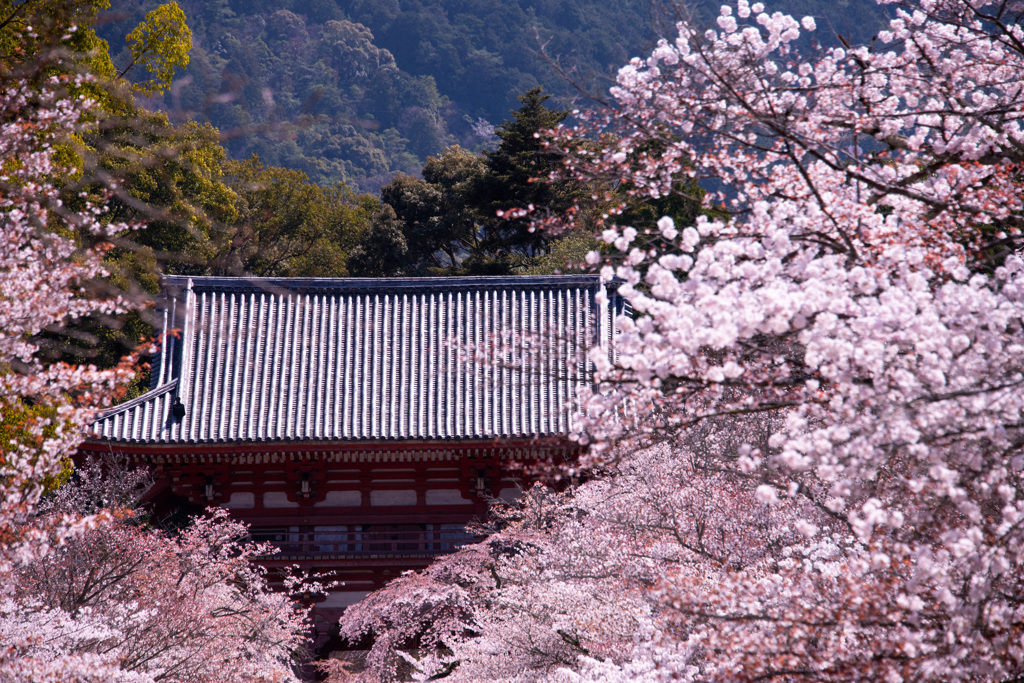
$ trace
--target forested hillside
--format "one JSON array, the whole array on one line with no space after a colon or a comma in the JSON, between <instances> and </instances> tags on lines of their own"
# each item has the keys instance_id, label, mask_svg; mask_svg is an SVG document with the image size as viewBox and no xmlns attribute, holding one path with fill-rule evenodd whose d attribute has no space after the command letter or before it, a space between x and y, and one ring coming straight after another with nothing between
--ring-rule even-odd
<instances>
[{"instance_id":1,"label":"forested hillside","mask_svg":"<svg viewBox=\"0 0 1024 683\"><path fill-rule=\"evenodd\" d=\"M598 1L504 0L253 0L183 0L180 4L194 33L189 68L179 72L174 86L153 104L180 118L208 122L220 130L231 158L246 159L255 153L265 163L301 171L323 186L342 181L359 190L375 192L398 172L419 174L427 157L455 143L474 152L497 144L492 132L518 105L517 96L540 84L565 108L586 98L581 92L604 93L616 69L651 48L659 36L672 34L675 20L685 12L707 21L718 13L716 0L704 0L686 12L664 0ZM837 31L855 41L871 37L883 14L870 0L823 3L812 0L781 0L768 8L819 18L818 40L831 41ZM119 69L130 61L123 39L158 2L154 0L113 0L98 30L109 42Z\"/></svg>"}]
</instances>

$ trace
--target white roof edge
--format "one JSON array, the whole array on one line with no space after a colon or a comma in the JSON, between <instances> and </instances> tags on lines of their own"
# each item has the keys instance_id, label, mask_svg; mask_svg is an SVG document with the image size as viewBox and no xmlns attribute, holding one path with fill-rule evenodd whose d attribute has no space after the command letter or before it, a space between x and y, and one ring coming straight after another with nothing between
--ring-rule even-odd
<instances>
[{"instance_id":1,"label":"white roof edge","mask_svg":"<svg viewBox=\"0 0 1024 683\"><path fill-rule=\"evenodd\" d=\"M138 397L117 405L103 412L94 420L94 424L142 405L151 400L160 397L177 388L179 381L177 377L167 383Z\"/></svg>"}]
</instances>

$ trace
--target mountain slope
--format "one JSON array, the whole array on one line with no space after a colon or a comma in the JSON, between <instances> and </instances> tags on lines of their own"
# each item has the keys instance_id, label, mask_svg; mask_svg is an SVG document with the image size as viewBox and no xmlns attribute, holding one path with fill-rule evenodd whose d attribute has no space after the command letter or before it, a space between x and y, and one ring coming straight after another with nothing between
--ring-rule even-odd
<instances>
[{"instance_id":1,"label":"mountain slope","mask_svg":"<svg viewBox=\"0 0 1024 683\"><path fill-rule=\"evenodd\" d=\"M180 0L195 36L190 65L178 78L172 91L153 104L179 117L209 122L221 130L228 152L238 160L257 153L265 163L301 170L323 185L342 180L363 191L375 191L397 172L418 173L427 157L455 143L474 151L493 144L492 129L517 107L517 97L535 85L543 85L561 106L588 105L580 90L604 94L616 69L654 44L658 36L671 34L677 10L658 0L575 0ZM834 40L830 27L858 41L870 36L882 13L869 0L842 0L827 4L809 0L785 0L778 10L818 17L822 41ZM117 55L125 36L157 2L153 0L114 0L100 31ZM703 3L692 14L709 21L717 14L717 3Z\"/></svg>"}]
</instances>

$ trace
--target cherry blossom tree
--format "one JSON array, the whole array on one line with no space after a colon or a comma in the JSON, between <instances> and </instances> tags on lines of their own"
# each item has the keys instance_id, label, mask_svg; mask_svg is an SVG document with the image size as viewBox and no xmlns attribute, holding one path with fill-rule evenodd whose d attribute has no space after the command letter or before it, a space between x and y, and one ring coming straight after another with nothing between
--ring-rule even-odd
<instances>
[{"instance_id":1,"label":"cherry blossom tree","mask_svg":"<svg viewBox=\"0 0 1024 683\"><path fill-rule=\"evenodd\" d=\"M690 225L665 216L652 225L622 224L629 200L608 210L600 236L607 246L587 259L631 301L635 316L620 321L613 354L595 348L596 384L586 395L581 440L591 446L580 466L593 480L569 492L544 525L512 524L480 548L442 563L491 563L461 614L466 630L420 661L422 676L434 675L440 656L456 681L493 676L515 680L1015 680L1024 674L1024 259L1020 253L1024 203L1024 5L1014 1L926 0L894 4L895 18L871 46L795 49L800 36L817 29L811 16L799 20L739 0L723 8L713 31L680 24L678 37L621 70L609 110L581 115L579 127L557 132L552 143L566 154L566 173L597 186L625 186L638 199L670 196L694 177L713 190L701 199L706 212ZM372 602L344 617L343 629L391 633L379 617L387 603L430 604L450 586L437 570L392 584L390 602ZM526 548L504 562L499 547ZM405 620L407 638L418 628Z\"/></svg>"},{"instance_id":2,"label":"cherry blossom tree","mask_svg":"<svg viewBox=\"0 0 1024 683\"><path fill-rule=\"evenodd\" d=\"M97 410L110 405L134 373L130 357L114 370L49 362L41 355L37 336L87 314L125 312L131 305L119 297L97 298L91 285L107 275L102 262L109 238L127 227L106 220L106 197L101 190L75 198L73 206L62 203L58 188L83 170L73 167L75 135L91 108L87 76L77 76L65 44L75 29L26 27L17 53L36 57L0 60L0 681L183 681L295 681L294 661L305 641L305 614L286 595L274 592L252 559L271 550L245 541L246 530L221 511L197 520L174 537L145 528L126 508L143 475L126 474L116 487L100 483L97 468L84 468L79 482L92 482L93 495L84 495L81 484L53 492L69 477L70 459Z\"/></svg>"},{"instance_id":3,"label":"cherry blossom tree","mask_svg":"<svg viewBox=\"0 0 1024 683\"><path fill-rule=\"evenodd\" d=\"M127 362L115 370L99 371L95 367L44 363L34 338L40 331L90 313L125 311L127 304L117 298L97 299L89 295L87 283L106 274L101 262L108 236L126 228L103 221L103 201L84 196L75 210L61 204L56 183L75 170L58 163L59 143L68 141L89 101L72 96L68 91L84 80L67 75L47 75L55 61L46 59L30 68L11 69L0 78L0 322L0 409L4 415L0 448L0 577L56 540L48 532L23 525L46 488L55 484L83 435L83 429L98 408L110 403L120 386L133 375Z\"/></svg>"},{"instance_id":4,"label":"cherry blossom tree","mask_svg":"<svg viewBox=\"0 0 1024 683\"><path fill-rule=\"evenodd\" d=\"M0 598L0 681L295 681L305 660L309 629L308 610L288 595L300 591L322 592L325 587L304 577L284 577L285 591L273 590L266 572L255 560L276 551L270 545L249 542L247 528L219 508L193 520L185 530L166 532L149 528L144 510L136 507L153 481L149 474L113 457L80 463L71 482L44 498L27 524L34 528L53 529L47 518L87 517L105 513L98 523L63 537L58 544L5 574L5 593Z\"/></svg>"},{"instance_id":5,"label":"cherry blossom tree","mask_svg":"<svg viewBox=\"0 0 1024 683\"><path fill-rule=\"evenodd\" d=\"M764 575L805 540L797 528L811 518L824 528L832 522L808 505L793 500L770 506L757 501L756 486L715 466L719 459L733 457L742 442L766 434L766 417L760 416L703 426L690 433L686 447L657 446L625 454L593 480L560 494L540 485L528 491L517 507L497 509L496 528L486 542L462 549L419 574L409 573L348 610L342 620L342 635L355 642L371 634L375 638L359 680L396 680L403 676L427 679L443 674L454 681L505 680L525 681L548 680L661 680L651 657L672 664L673 675L689 678L708 669L709 656L690 627L667 608L655 587L669 576L710 593L730 572L743 571ZM835 564L839 548L817 547L814 562Z\"/></svg>"},{"instance_id":6,"label":"cherry blossom tree","mask_svg":"<svg viewBox=\"0 0 1024 683\"><path fill-rule=\"evenodd\" d=\"M81 680L67 674L69 665L78 677L83 664L89 671L86 680L176 681L299 681L295 670L306 641L306 610L298 607L286 594L269 589L265 573L253 560L272 551L267 547L246 542L247 527L231 520L225 510L194 520L189 528L174 536L146 529L128 518L109 523L68 540L43 558L16 571L11 578L18 598L6 598L0 605L0 629L6 647L15 650L5 666L0 666L0 680L33 680L42 672L44 679Z\"/></svg>"},{"instance_id":7,"label":"cherry blossom tree","mask_svg":"<svg viewBox=\"0 0 1024 683\"><path fill-rule=\"evenodd\" d=\"M677 227L669 216L652 226L609 226L603 236L622 260L603 269L620 277L638 316L622 323L616 364L603 364L604 381L588 402L593 459L602 459L602 445L628 440L627 420L608 419L627 401L653 440L668 440L713 416L784 409L785 417L765 449L753 449L722 467L761 481L756 492L761 501L804 500L843 524L822 539L847 548L843 571L834 578L810 580L798 565L769 577L790 594L774 608L750 601L763 592L762 578L736 572L707 594L670 579L659 588L679 617L714 622L706 644L721 649L723 671L739 677L802 675L843 678L1013 678L1024 665L1022 606L1022 356L1021 333L1024 263L1020 256L1022 142L1024 39L1019 3L927 1L903 4L875 47L833 48L803 59L791 44L815 23L766 12L760 4L723 7L716 31L698 33L682 25L679 38L621 71L614 94L621 108L605 120L623 137L598 160L581 160L578 172L619 173L652 196L666 190L678 174L718 178L728 189L709 201L723 201L730 217ZM772 623L766 632L750 624Z\"/></svg>"},{"instance_id":8,"label":"cherry blossom tree","mask_svg":"<svg viewBox=\"0 0 1024 683\"><path fill-rule=\"evenodd\" d=\"M104 275L102 238L124 228L102 223L103 206L86 200L78 211L61 205L55 184L62 174L72 172L56 162L55 146L74 130L87 103L68 96L69 77L55 75L40 82L38 74L52 63L42 63L31 73L6 72L0 79L0 301L0 406L3 442L0 446L0 599L4 636L0 659L0 677L44 680L74 675L74 671L94 671L96 680L104 679L105 668L96 654L86 653L74 663L50 660L46 666L21 656L8 617L22 608L13 578L15 570L40 559L71 536L84 533L106 519L107 515L52 514L41 520L34 513L43 493L58 484L96 408L109 403L132 373L126 366L103 372L91 367L43 363L33 336L55 324L96 311L115 312L126 308L120 300L96 300L85 294L88 281ZM99 247L80 249L77 236L101 239Z\"/></svg>"}]
</instances>

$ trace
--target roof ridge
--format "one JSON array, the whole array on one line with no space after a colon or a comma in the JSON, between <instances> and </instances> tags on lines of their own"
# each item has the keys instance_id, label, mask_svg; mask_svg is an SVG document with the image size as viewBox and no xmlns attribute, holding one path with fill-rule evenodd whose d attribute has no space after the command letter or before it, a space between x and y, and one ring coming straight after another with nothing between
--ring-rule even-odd
<instances>
[{"instance_id":1,"label":"roof ridge","mask_svg":"<svg viewBox=\"0 0 1024 683\"><path fill-rule=\"evenodd\" d=\"M600 276L593 274L572 274L567 275L511 276L472 276L405 278L309 278L210 276L189 276L169 275L161 277L161 284L165 289L170 286L186 286L190 281L193 289L253 290L272 291L276 290L295 291L325 290L370 291L392 292L399 291L419 291L437 289L451 290L470 289L526 289L552 287L556 288L599 284Z\"/></svg>"}]
</instances>

